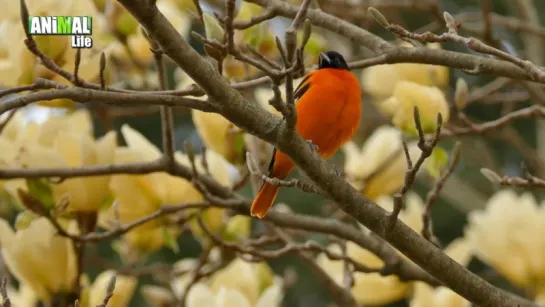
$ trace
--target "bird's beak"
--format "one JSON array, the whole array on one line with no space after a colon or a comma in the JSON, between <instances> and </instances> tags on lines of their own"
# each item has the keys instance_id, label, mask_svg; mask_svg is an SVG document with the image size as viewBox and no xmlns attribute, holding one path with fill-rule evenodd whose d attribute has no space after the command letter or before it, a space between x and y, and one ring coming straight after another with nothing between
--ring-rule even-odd
<instances>
[{"instance_id":1,"label":"bird's beak","mask_svg":"<svg viewBox=\"0 0 545 307\"><path fill-rule=\"evenodd\" d=\"M327 56L327 54L322 52L322 53L319 54L319 62L322 66L323 63L331 63L331 59Z\"/></svg>"}]
</instances>

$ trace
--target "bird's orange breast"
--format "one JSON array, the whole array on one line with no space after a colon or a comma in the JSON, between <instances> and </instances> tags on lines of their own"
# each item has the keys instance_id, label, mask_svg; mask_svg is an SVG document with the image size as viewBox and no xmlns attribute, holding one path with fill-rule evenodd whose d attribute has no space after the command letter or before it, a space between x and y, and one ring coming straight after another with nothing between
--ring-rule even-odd
<instances>
[{"instance_id":1,"label":"bird's orange breast","mask_svg":"<svg viewBox=\"0 0 545 307\"><path fill-rule=\"evenodd\" d=\"M361 100L361 91L358 80L351 71L335 69L321 69L312 73L307 81L309 88L296 104L298 116L296 130L305 140L310 140L318 146L320 155L326 158L335 153L344 143L350 139L359 125Z\"/></svg>"}]
</instances>

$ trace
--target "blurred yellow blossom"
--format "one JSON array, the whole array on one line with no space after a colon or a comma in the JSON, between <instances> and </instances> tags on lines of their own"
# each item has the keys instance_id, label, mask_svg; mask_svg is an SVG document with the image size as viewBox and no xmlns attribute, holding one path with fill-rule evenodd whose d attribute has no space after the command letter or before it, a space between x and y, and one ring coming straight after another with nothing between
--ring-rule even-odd
<instances>
[{"instance_id":1,"label":"blurred yellow blossom","mask_svg":"<svg viewBox=\"0 0 545 307\"><path fill-rule=\"evenodd\" d=\"M32 53L26 49L24 42L25 34L20 22L19 10L8 11L0 22L0 83L5 86L14 86L32 83L38 77L50 79L65 83L69 82L51 72L40 64ZM99 54L96 50L101 50L105 47L102 43L103 21L92 1L39 0L28 0L26 2L30 15L62 15L66 16L75 15L84 15L93 17L93 50L81 50L80 77L90 81L98 81L98 67ZM70 36L34 36L38 49L48 56L59 66L68 71L73 72L76 49L70 47ZM68 100L58 99L47 102L39 102L49 106L73 106ZM3 0L7 3L1 7L13 7L11 1ZM110 78L109 70L106 77Z\"/></svg>"},{"instance_id":2,"label":"blurred yellow blossom","mask_svg":"<svg viewBox=\"0 0 545 307\"><path fill-rule=\"evenodd\" d=\"M539 304L539 306L545 306L545 294L541 294L537 296L535 300L535 303Z\"/></svg>"},{"instance_id":3,"label":"blurred yellow blossom","mask_svg":"<svg viewBox=\"0 0 545 307\"><path fill-rule=\"evenodd\" d=\"M367 139L361 148L353 142L349 142L342 147L345 155L345 162L344 169L351 184L369 198L373 200L382 195L389 195L397 191L403 186L405 173L407 170L407 163L403 147L401 131L395 127L387 126L381 126L376 129ZM409 152L412 160L416 161L421 153L416 142L408 143ZM430 163L425 160L425 164Z\"/></svg>"},{"instance_id":4,"label":"blurred yellow blossom","mask_svg":"<svg viewBox=\"0 0 545 307\"><path fill-rule=\"evenodd\" d=\"M116 59L124 65L131 68L127 72L132 75L143 75L142 67L135 67L132 62L133 59L139 64L145 66L151 64L153 60L153 54L150 49L150 43L143 33L142 28L137 24L132 24L131 20L126 20L127 28L124 32L126 36L126 47L122 42L116 41L112 43L112 52ZM191 26L191 19L189 15L183 11L177 8L175 1L171 0L158 0L156 5L161 12L169 21L173 26L184 38L188 37ZM130 15L116 0L109 0L115 3L116 6L120 6L119 10Z\"/></svg>"},{"instance_id":5,"label":"blurred yellow blossom","mask_svg":"<svg viewBox=\"0 0 545 307\"><path fill-rule=\"evenodd\" d=\"M250 263L238 258L230 263L227 267L216 273L206 281L195 284L188 292L187 297L188 307L210 306L223 307L233 306L242 307L275 307L280 306L283 298L282 287L283 280L278 276L275 276L266 263Z\"/></svg>"},{"instance_id":6,"label":"blurred yellow blossom","mask_svg":"<svg viewBox=\"0 0 545 307\"><path fill-rule=\"evenodd\" d=\"M237 127L221 115L216 113L203 112L195 109L191 110L193 122L202 141L206 147L220 154L232 163L237 163L242 161L243 157L243 151L244 141L243 134L239 131Z\"/></svg>"},{"instance_id":7,"label":"blurred yellow blossom","mask_svg":"<svg viewBox=\"0 0 545 307\"><path fill-rule=\"evenodd\" d=\"M13 128L20 131L11 130L13 140L3 139L11 136L0 135L0 142L5 141L4 145L5 151L0 155L4 161L9 161L11 167L78 167L110 164L114 162L114 155L117 144L116 139L116 133L112 131L96 141L92 136L93 130L90 114L85 110L81 110L66 116L53 117L41 124L31 123L22 127L16 128L17 122L11 123ZM64 199L69 200L68 210L80 212L96 212L107 197L109 193L108 185L110 176L95 176L91 177L72 178L65 180L60 183L50 185L55 203L59 204ZM8 180L4 187L16 198L18 189L28 190L23 179Z\"/></svg>"},{"instance_id":8,"label":"blurred yellow blossom","mask_svg":"<svg viewBox=\"0 0 545 307\"><path fill-rule=\"evenodd\" d=\"M198 202L204 198L193 185L184 179L163 173L154 173L145 175L118 175L112 176L110 184L117 205L110 208L101 215L101 226L108 228L113 227L106 220L113 220L115 216L114 210L118 211L120 223L126 224L155 212L164 204L174 205L189 202ZM126 147L120 147L116 150L115 163L129 163L153 161L161 156L161 151L137 131L125 124L121 130L127 145ZM156 250L165 244L165 220L156 219L138 227L124 236L125 242L132 248L139 252L148 253ZM222 184L229 185L232 181L231 166L216 153L209 149L206 153L212 176ZM189 162L186 155L176 152L176 158L179 163L189 166ZM212 221L223 220L223 210L220 218L209 213L219 209L209 209L204 213L213 215ZM201 157L196 156L198 170L202 172ZM175 236L177 231L170 233Z\"/></svg>"},{"instance_id":9,"label":"blurred yellow blossom","mask_svg":"<svg viewBox=\"0 0 545 307\"><path fill-rule=\"evenodd\" d=\"M58 135L54 145L55 150L61 155L68 167L77 167L113 164L114 161L115 149L117 145L115 132L111 131L101 138L95 141L85 134L78 134L67 132L62 132ZM81 212L97 212L109 195L109 187L110 176L94 176L68 179L58 184L54 185L54 195L57 200L67 196L69 197L69 210Z\"/></svg>"},{"instance_id":10,"label":"blurred yellow blossom","mask_svg":"<svg viewBox=\"0 0 545 307\"><path fill-rule=\"evenodd\" d=\"M173 1L179 9L180 10L185 13L196 13L197 11L194 0L173 0Z\"/></svg>"},{"instance_id":11,"label":"blurred yellow blossom","mask_svg":"<svg viewBox=\"0 0 545 307\"><path fill-rule=\"evenodd\" d=\"M7 293L12 305L12 306L23 307L36 307L38 300L35 293L29 286L25 284L20 282L18 290L16 290L10 286L7 287Z\"/></svg>"},{"instance_id":12,"label":"blurred yellow blossom","mask_svg":"<svg viewBox=\"0 0 545 307\"><path fill-rule=\"evenodd\" d=\"M180 272L176 277L171 280L170 287L177 298L180 299L184 296L187 287L191 281L194 276L194 271L198 268L199 264L199 259L193 258L187 257L189 258L184 258L176 262L173 267L173 272ZM207 261L203 266L202 270L208 270L222 261L222 257L220 249L217 247L213 247L207 256Z\"/></svg>"},{"instance_id":13,"label":"blurred yellow blossom","mask_svg":"<svg viewBox=\"0 0 545 307\"><path fill-rule=\"evenodd\" d=\"M410 307L426 307L430 306L453 307L470 307L471 303L448 288L440 286L435 288L424 282L415 282L413 295L410 301ZM468 242L465 238L459 238L450 243L445 249L444 252L453 259L462 265L466 267L471 258L470 249Z\"/></svg>"},{"instance_id":14,"label":"blurred yellow blossom","mask_svg":"<svg viewBox=\"0 0 545 307\"><path fill-rule=\"evenodd\" d=\"M228 157L232 155L232 150L233 144L228 140L227 136L234 125L221 115L216 113L203 112L192 108L191 112L193 121L197 129L197 132L206 147L219 153L225 157Z\"/></svg>"},{"instance_id":15,"label":"blurred yellow blossom","mask_svg":"<svg viewBox=\"0 0 545 307\"><path fill-rule=\"evenodd\" d=\"M201 215L203 222L207 229L213 233L222 235L226 240L245 239L249 236L251 223L251 218L246 216L235 216L228 219L225 213L225 209L212 207L202 211ZM212 150L207 150L205 154L209 170L213 178L219 183L229 188L232 188L238 175L238 171L220 155ZM197 219L192 219L189 224L193 235L203 240L204 244L209 241L208 235L202 229L199 224ZM199 154L195 160L197 167L197 171L201 173L206 173L202 164L202 158ZM186 165L190 165L187 157L183 157L178 160Z\"/></svg>"},{"instance_id":16,"label":"blurred yellow blossom","mask_svg":"<svg viewBox=\"0 0 545 307\"><path fill-rule=\"evenodd\" d=\"M227 55L223 61L223 76L232 81L240 82L251 77L259 71L254 67L237 60L231 55Z\"/></svg>"},{"instance_id":17,"label":"blurred yellow blossom","mask_svg":"<svg viewBox=\"0 0 545 307\"><path fill-rule=\"evenodd\" d=\"M373 66L363 70L361 79L362 81L362 87L365 92L378 99L384 99L389 97L394 94L394 90L397 83L403 80L427 86L436 86L442 88L448 86L449 78L449 67L424 64L406 63L400 63L398 64L389 64ZM430 43L426 47L433 49L439 49L442 47L437 43ZM400 45L409 48L413 48L413 46L405 42Z\"/></svg>"},{"instance_id":18,"label":"blurred yellow blossom","mask_svg":"<svg viewBox=\"0 0 545 307\"><path fill-rule=\"evenodd\" d=\"M263 11L263 7L260 6L256 4L244 1L242 1L237 15L236 16L236 20L241 21L250 21L252 17L259 14Z\"/></svg>"},{"instance_id":19,"label":"blurred yellow blossom","mask_svg":"<svg viewBox=\"0 0 545 307\"><path fill-rule=\"evenodd\" d=\"M525 193L520 196L512 190L501 190L491 197L488 202L485 210L474 211L469 214L469 222L465 234L472 249L477 258L491 266L512 283L539 297L545 295L545 240L540 234L545 231L545 206L537 204L533 196L529 193Z\"/></svg>"},{"instance_id":20,"label":"blurred yellow blossom","mask_svg":"<svg viewBox=\"0 0 545 307\"><path fill-rule=\"evenodd\" d=\"M140 292L142 296L150 307L166 307L171 306L174 299L174 297L170 291L162 287L150 285L145 285L140 288Z\"/></svg>"},{"instance_id":21,"label":"blurred yellow blossom","mask_svg":"<svg viewBox=\"0 0 545 307\"><path fill-rule=\"evenodd\" d=\"M450 114L448 103L442 91L436 87L429 87L406 81L400 81L395 85L394 95L382 102L383 111L388 115L393 117L391 122L406 133L413 134L417 134L414 118L414 107L418 107L421 122L424 132L429 133L434 132L436 128L438 113L441 113L443 122L444 123L448 122Z\"/></svg>"},{"instance_id":22,"label":"blurred yellow blossom","mask_svg":"<svg viewBox=\"0 0 545 307\"><path fill-rule=\"evenodd\" d=\"M409 284L400 281L398 277L393 275L381 277L380 273L370 273L354 272L354 279L355 282L351 292L359 303L366 305L376 305L387 304L401 299L407 295L409 288ZM422 227L422 214L424 210L422 199L415 193L410 192L406 194L405 207L400 213L399 218L406 224L416 231L421 231ZM347 242L347 255L351 258L368 267L380 269L384 265L383 261L368 250L364 249L352 242ZM343 261L337 261L329 260L325 254L320 254L317 259L317 263L341 286L345 277ZM393 208L393 199L388 196L383 196L376 199L376 203L385 209L391 211ZM333 252L340 254L341 250L338 244L332 244L327 248Z\"/></svg>"},{"instance_id":23,"label":"blurred yellow blossom","mask_svg":"<svg viewBox=\"0 0 545 307\"><path fill-rule=\"evenodd\" d=\"M3 260L16 279L26 285L43 301L49 303L53 295L60 293L67 293L73 290L76 276L76 260L71 240L57 235L57 231L46 218L40 217L31 222L27 228L20 230L14 231L4 219L0 220L0 243Z\"/></svg>"},{"instance_id":24,"label":"blurred yellow blossom","mask_svg":"<svg viewBox=\"0 0 545 307\"><path fill-rule=\"evenodd\" d=\"M114 292L108 303L108 307L128 307L137 286L137 278L133 276L125 276L117 274L113 271L109 270L103 272L98 275L90 288L89 295L89 307L99 306L103 301L107 293L107 289L112 276L116 275L116 280Z\"/></svg>"}]
</instances>

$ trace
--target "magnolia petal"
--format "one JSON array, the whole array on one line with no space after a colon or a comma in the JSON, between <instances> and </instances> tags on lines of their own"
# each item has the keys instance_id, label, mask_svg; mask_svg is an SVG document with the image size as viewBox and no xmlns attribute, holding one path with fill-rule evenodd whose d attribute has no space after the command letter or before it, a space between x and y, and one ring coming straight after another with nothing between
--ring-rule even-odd
<instances>
[{"instance_id":1,"label":"magnolia petal","mask_svg":"<svg viewBox=\"0 0 545 307\"><path fill-rule=\"evenodd\" d=\"M224 288L222 287L217 295L216 300L216 307L250 307L252 306L246 297L240 292L236 290L228 288Z\"/></svg>"},{"instance_id":2,"label":"magnolia petal","mask_svg":"<svg viewBox=\"0 0 545 307\"><path fill-rule=\"evenodd\" d=\"M458 238L450 243L445 249L444 252L450 257L462 265L467 266L472 256L470 252L470 246L466 238Z\"/></svg>"},{"instance_id":3,"label":"magnolia petal","mask_svg":"<svg viewBox=\"0 0 545 307\"><path fill-rule=\"evenodd\" d=\"M388 97L392 95L396 83L403 79L400 75L398 70L392 65L377 65L363 70L361 78L362 82L362 86L363 90L373 96L378 97Z\"/></svg>"},{"instance_id":4,"label":"magnolia petal","mask_svg":"<svg viewBox=\"0 0 545 307\"><path fill-rule=\"evenodd\" d=\"M451 290L445 287L439 286L441 287L434 288L427 284L422 282L416 282L415 284L413 296L411 299L409 306L412 307L443 306L448 307L467 307L471 306L470 302L469 302Z\"/></svg>"},{"instance_id":5,"label":"magnolia petal","mask_svg":"<svg viewBox=\"0 0 545 307\"><path fill-rule=\"evenodd\" d=\"M213 113L204 112L193 109L191 111L193 121L197 129L197 132L202 140L206 147L224 156L229 155L229 145L226 137L228 130L231 126L231 123L221 115Z\"/></svg>"},{"instance_id":6,"label":"magnolia petal","mask_svg":"<svg viewBox=\"0 0 545 307\"><path fill-rule=\"evenodd\" d=\"M186 298L187 302L187 307L199 307L204 306L217 307L215 297L211 290L205 284L201 283L195 283L189 291Z\"/></svg>"},{"instance_id":7,"label":"magnolia petal","mask_svg":"<svg viewBox=\"0 0 545 307\"><path fill-rule=\"evenodd\" d=\"M145 285L140 288L140 292L150 307L162 307L169 306L173 302L174 298L170 291L164 288L156 286L149 285Z\"/></svg>"},{"instance_id":8,"label":"magnolia petal","mask_svg":"<svg viewBox=\"0 0 545 307\"><path fill-rule=\"evenodd\" d=\"M108 307L124 307L128 306L131 300L137 284L137 278L130 276L117 275L114 271L108 270L99 274L91 287L90 296L90 306L96 306L100 305L106 296L109 283L112 276L116 275L116 281L113 295L108 303Z\"/></svg>"},{"instance_id":9,"label":"magnolia petal","mask_svg":"<svg viewBox=\"0 0 545 307\"><path fill-rule=\"evenodd\" d=\"M223 288L227 288L236 289L242 293L252 305L257 301L259 295L258 291L259 281L251 263L249 263L241 259L237 258L224 269L216 274L211 284L211 288L213 292L217 293Z\"/></svg>"},{"instance_id":10,"label":"magnolia petal","mask_svg":"<svg viewBox=\"0 0 545 307\"><path fill-rule=\"evenodd\" d=\"M280 285L275 283L271 286L265 289L265 290L261 295L258 300L256 304L256 307L276 307L281 306L281 305L283 298L282 290L280 286Z\"/></svg>"},{"instance_id":11,"label":"magnolia petal","mask_svg":"<svg viewBox=\"0 0 545 307\"><path fill-rule=\"evenodd\" d=\"M76 267L74 251L72 243L69 239L57 236L56 230L46 218L41 217L34 220L27 228L17 231L10 240L9 232L5 220L1 225L1 229L2 239L6 245L2 244L2 256L7 266L17 279L27 285L43 300L48 301L52 293L56 293L60 291L69 291L74 284L74 280L76 276Z\"/></svg>"},{"instance_id":12,"label":"magnolia petal","mask_svg":"<svg viewBox=\"0 0 545 307\"><path fill-rule=\"evenodd\" d=\"M140 153L143 157L145 161L157 159L161 157L161 153L159 149L145 138L145 137L136 130L131 127L127 124L126 124L121 127L122 134L124 138L127 143L128 147Z\"/></svg>"}]
</instances>

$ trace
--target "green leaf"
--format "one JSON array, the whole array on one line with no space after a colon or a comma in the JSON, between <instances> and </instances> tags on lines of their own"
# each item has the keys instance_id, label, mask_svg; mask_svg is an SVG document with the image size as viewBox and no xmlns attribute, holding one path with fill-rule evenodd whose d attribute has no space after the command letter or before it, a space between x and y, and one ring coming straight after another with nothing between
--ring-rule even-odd
<instances>
[{"instance_id":1,"label":"green leaf","mask_svg":"<svg viewBox=\"0 0 545 307\"><path fill-rule=\"evenodd\" d=\"M30 224L39 216L28 210L19 213L16 218L14 226L16 230L21 230L25 229L30 226Z\"/></svg>"},{"instance_id":2,"label":"green leaf","mask_svg":"<svg viewBox=\"0 0 545 307\"><path fill-rule=\"evenodd\" d=\"M166 227L165 226L162 230L163 234L163 239L166 246L177 254L179 253L179 246L177 241L175 237L170 233Z\"/></svg>"},{"instance_id":3,"label":"green leaf","mask_svg":"<svg viewBox=\"0 0 545 307\"><path fill-rule=\"evenodd\" d=\"M56 203L53 196L53 191L50 183L45 179L40 178L38 179L25 179L28 190L28 194L29 194L41 202L48 211L54 208Z\"/></svg>"},{"instance_id":4,"label":"green leaf","mask_svg":"<svg viewBox=\"0 0 545 307\"><path fill-rule=\"evenodd\" d=\"M441 172L445 167L447 163L448 159L448 152L444 149L440 147L435 147L430 157L425 161L424 165L425 169L430 176L436 179L440 176Z\"/></svg>"}]
</instances>

